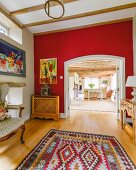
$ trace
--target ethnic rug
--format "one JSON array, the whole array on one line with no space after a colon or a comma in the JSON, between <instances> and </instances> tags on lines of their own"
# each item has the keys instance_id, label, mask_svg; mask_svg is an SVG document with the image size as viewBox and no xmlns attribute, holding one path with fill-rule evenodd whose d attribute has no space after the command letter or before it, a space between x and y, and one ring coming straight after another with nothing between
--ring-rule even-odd
<instances>
[{"instance_id":1,"label":"ethnic rug","mask_svg":"<svg viewBox=\"0 0 136 170\"><path fill-rule=\"evenodd\" d=\"M19 170L26 170L30 169L39 170L135 170L136 167L126 153L120 144L115 137L111 136L98 135L94 134L75 132L64 131L58 130L50 130L47 134L37 145L26 157L20 164L16 169Z\"/></svg>"}]
</instances>

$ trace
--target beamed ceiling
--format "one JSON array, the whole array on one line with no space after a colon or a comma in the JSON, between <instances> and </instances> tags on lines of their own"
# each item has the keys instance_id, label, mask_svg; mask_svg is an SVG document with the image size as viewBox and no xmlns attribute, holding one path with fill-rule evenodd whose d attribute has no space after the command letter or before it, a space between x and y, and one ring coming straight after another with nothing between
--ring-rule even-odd
<instances>
[{"instance_id":1,"label":"beamed ceiling","mask_svg":"<svg viewBox=\"0 0 136 170\"><path fill-rule=\"evenodd\" d=\"M47 16L44 10L44 6L45 0L0 0L0 22L6 21L5 20L5 16L10 20L16 25L21 28L25 28L29 29L32 33L37 34L56 32L87 27L106 24L132 20L132 19L136 13L136 0L93 0L64 0L65 14L61 19L52 19ZM54 10L55 11L57 6L53 6Z\"/></svg>"},{"instance_id":2,"label":"beamed ceiling","mask_svg":"<svg viewBox=\"0 0 136 170\"><path fill-rule=\"evenodd\" d=\"M81 77L105 77L113 75L116 71L117 67L117 61L101 60L88 60L86 61L82 61L76 62L72 64L70 64L69 69L68 68L69 72L70 75L74 75L74 73L76 73Z\"/></svg>"}]
</instances>

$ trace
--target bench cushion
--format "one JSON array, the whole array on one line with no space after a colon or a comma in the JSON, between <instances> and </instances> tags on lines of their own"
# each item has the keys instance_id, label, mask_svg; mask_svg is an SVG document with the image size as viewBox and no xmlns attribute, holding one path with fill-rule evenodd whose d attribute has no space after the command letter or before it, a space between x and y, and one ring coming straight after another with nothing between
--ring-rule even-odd
<instances>
[{"instance_id":1,"label":"bench cushion","mask_svg":"<svg viewBox=\"0 0 136 170\"><path fill-rule=\"evenodd\" d=\"M0 120L4 117L6 116L6 110L0 103Z\"/></svg>"},{"instance_id":2,"label":"bench cushion","mask_svg":"<svg viewBox=\"0 0 136 170\"><path fill-rule=\"evenodd\" d=\"M24 124L24 120L23 122L22 118L10 118L5 120L0 122L0 138L10 134L12 132L17 129L22 125Z\"/></svg>"}]
</instances>

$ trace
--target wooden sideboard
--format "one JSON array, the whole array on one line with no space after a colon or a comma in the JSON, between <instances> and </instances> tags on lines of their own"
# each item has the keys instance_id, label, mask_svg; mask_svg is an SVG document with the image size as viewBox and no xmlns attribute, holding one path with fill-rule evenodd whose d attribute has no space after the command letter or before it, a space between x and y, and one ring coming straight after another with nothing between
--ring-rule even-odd
<instances>
[{"instance_id":1,"label":"wooden sideboard","mask_svg":"<svg viewBox=\"0 0 136 170\"><path fill-rule=\"evenodd\" d=\"M121 100L120 108L121 118L122 129L124 129L133 140L134 143L136 143L136 127L135 129L136 125L136 103L132 102L128 99L123 99L125 100ZM128 117L125 115L131 116L127 118Z\"/></svg>"},{"instance_id":2,"label":"wooden sideboard","mask_svg":"<svg viewBox=\"0 0 136 170\"><path fill-rule=\"evenodd\" d=\"M33 96L32 97L32 111L31 118L44 118L48 119L51 118L57 121L59 120L59 96L41 96L35 95Z\"/></svg>"}]
</instances>

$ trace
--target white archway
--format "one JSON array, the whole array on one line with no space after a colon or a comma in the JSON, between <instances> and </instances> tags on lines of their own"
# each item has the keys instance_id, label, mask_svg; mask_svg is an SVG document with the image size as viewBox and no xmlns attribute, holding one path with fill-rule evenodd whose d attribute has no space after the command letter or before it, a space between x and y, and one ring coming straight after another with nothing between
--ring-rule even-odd
<instances>
[{"instance_id":1,"label":"white archway","mask_svg":"<svg viewBox=\"0 0 136 170\"><path fill-rule=\"evenodd\" d=\"M78 61L79 63L79 61L92 60L109 60L118 61L119 63L119 67L120 73L119 71L120 81L120 95L121 99L124 98L125 98L125 58L119 56L107 55L87 55L89 56L84 56L75 58L67 61L65 62L64 63L64 113L62 117L64 118L68 118L66 117L70 116L69 107L69 80L68 69L69 65ZM118 113L117 117L119 120L119 110Z\"/></svg>"}]
</instances>

